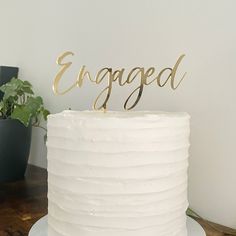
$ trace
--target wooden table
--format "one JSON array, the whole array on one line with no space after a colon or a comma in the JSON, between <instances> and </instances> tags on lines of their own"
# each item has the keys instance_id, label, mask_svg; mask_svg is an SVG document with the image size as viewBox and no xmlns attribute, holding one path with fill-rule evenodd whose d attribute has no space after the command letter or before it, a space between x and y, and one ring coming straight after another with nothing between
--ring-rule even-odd
<instances>
[{"instance_id":1,"label":"wooden table","mask_svg":"<svg viewBox=\"0 0 236 236\"><path fill-rule=\"evenodd\" d=\"M43 216L47 214L47 171L44 169L30 165L29 165L27 170L25 179L17 182L0 184L0 236L27 236L30 229L33 224L39 219ZM209 225L209 223L203 220L198 220L202 225L207 233L208 236L236 235L236 231L216 224Z\"/></svg>"}]
</instances>

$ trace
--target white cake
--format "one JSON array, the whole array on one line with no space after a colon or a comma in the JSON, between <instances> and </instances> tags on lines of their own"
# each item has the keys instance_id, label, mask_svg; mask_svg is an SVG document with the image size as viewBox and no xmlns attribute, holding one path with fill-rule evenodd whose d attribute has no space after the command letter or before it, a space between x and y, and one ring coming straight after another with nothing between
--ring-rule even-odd
<instances>
[{"instance_id":1,"label":"white cake","mask_svg":"<svg viewBox=\"0 0 236 236\"><path fill-rule=\"evenodd\" d=\"M49 201L48 216L48 236L186 236L186 217L185 212L188 206L187 195L187 178L189 135L189 115L185 113L147 112L137 112L133 111L125 112L70 111L65 111L48 117L48 197Z\"/></svg>"}]
</instances>

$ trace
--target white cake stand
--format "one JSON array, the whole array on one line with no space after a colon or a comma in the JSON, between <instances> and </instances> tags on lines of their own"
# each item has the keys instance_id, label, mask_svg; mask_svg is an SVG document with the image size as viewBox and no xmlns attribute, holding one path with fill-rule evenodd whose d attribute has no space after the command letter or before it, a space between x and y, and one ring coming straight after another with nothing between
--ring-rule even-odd
<instances>
[{"instance_id":1,"label":"white cake stand","mask_svg":"<svg viewBox=\"0 0 236 236\"><path fill-rule=\"evenodd\" d=\"M44 217L39 220L39 221L34 224L29 233L29 236L47 236L47 216ZM195 221L192 218L188 217L187 220L187 222L188 236L206 236L205 232L204 231L200 225Z\"/></svg>"}]
</instances>

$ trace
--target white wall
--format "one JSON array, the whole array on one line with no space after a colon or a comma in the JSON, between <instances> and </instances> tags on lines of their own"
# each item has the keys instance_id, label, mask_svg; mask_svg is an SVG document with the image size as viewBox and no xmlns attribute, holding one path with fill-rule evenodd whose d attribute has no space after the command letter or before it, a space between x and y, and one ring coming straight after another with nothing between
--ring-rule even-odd
<instances>
[{"instance_id":1,"label":"white wall","mask_svg":"<svg viewBox=\"0 0 236 236\"><path fill-rule=\"evenodd\" d=\"M191 151L189 177L189 198L191 207L204 217L210 220L236 228L236 156L235 152L236 126L235 90L236 86L235 70L236 66L236 13L236 1L232 0L221 1L211 0L189 1L191 0L115 0L102 0L98 1L84 0L75 1L61 0L41 0L37 1L29 0L0 0L0 65L16 65L20 67L20 78L29 80L34 84L36 92L44 97L45 102L53 114L69 107L73 109L90 109L92 102L100 89L89 83L81 90L77 89L63 97L57 97L53 95L51 87L54 76L58 70L55 61L58 54L66 50L71 50L76 54L73 59L74 64L68 75L68 80L72 81L82 64L86 65L94 72L103 66L124 67L128 69L138 65L147 67L152 65L159 69L173 64L181 53L187 53L181 68L181 72L187 71L187 77L178 90L174 92L167 88L160 89L153 85L145 89L142 100L136 109L142 109L180 111L188 111L192 117ZM43 131L34 130L30 162L40 166L46 166L46 149L43 143ZM122 104L131 89L118 87L114 90L109 109L121 109Z\"/></svg>"}]
</instances>

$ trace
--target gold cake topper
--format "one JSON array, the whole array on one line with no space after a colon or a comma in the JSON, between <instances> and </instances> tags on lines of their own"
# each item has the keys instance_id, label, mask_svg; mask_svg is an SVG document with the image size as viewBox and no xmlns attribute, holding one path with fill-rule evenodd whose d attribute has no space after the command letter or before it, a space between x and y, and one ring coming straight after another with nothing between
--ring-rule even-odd
<instances>
[{"instance_id":1,"label":"gold cake topper","mask_svg":"<svg viewBox=\"0 0 236 236\"><path fill-rule=\"evenodd\" d=\"M119 86L123 86L131 84L135 79L139 78L140 83L138 87L133 90L126 100L124 104L124 110L130 110L135 107L138 103L142 95L144 87L156 82L158 87L164 87L170 80L170 87L174 90L178 87L185 77L186 73L176 82L176 76L177 70L179 66L185 55L181 55L177 60L173 68L167 67L163 69L156 75L154 75L155 71L155 67L149 67L147 70L143 67L135 67L129 71L125 79L123 78L125 70L124 68L119 69L115 70L109 67L105 67L99 70L94 78L92 77L90 72L87 70L85 65L82 66L74 83L68 88L62 91L59 90L59 85L63 75L69 68L73 64L70 61L64 62L64 59L69 56L73 56L75 53L68 51L58 57L56 63L61 67L54 80L53 86L53 90L56 95L63 95L67 93L76 87L82 88L83 83L85 78L92 82L96 84L101 84L106 77L108 83L106 87L102 90L95 100L93 106L95 110L107 110L107 104L111 95L112 90L113 82L118 82ZM129 104L131 99L135 99L133 103ZM167 73L168 73L165 79L161 78ZM102 100L103 95L106 97ZM153 78L149 77L153 76Z\"/></svg>"}]
</instances>

